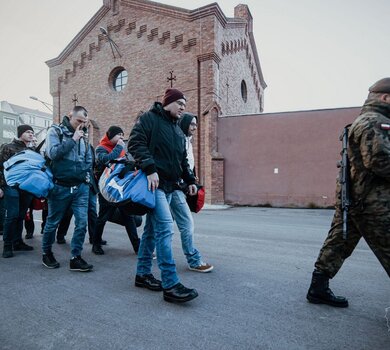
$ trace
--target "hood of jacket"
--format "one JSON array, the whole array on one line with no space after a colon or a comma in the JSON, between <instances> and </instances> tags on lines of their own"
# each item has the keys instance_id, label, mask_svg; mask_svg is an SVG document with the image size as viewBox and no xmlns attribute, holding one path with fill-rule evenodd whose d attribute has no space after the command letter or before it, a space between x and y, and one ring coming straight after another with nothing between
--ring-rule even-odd
<instances>
[{"instance_id":1,"label":"hood of jacket","mask_svg":"<svg viewBox=\"0 0 390 350\"><path fill-rule=\"evenodd\" d=\"M190 125L194 117L197 121L197 116L193 114L189 113L183 113L179 121L179 125L183 132L187 137L190 136L188 133Z\"/></svg>"}]
</instances>

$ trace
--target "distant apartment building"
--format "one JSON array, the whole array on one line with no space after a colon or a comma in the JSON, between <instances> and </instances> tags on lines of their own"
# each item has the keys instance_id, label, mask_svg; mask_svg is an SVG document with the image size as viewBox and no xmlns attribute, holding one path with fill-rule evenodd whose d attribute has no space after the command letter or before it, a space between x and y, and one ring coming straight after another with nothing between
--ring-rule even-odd
<instances>
[{"instance_id":1,"label":"distant apartment building","mask_svg":"<svg viewBox=\"0 0 390 350\"><path fill-rule=\"evenodd\" d=\"M0 101L0 144L6 143L12 141L13 138L17 136L17 126L23 124L27 124L32 126L39 142L46 137L47 129L53 124L53 117L51 114L17 105L4 101Z\"/></svg>"}]
</instances>

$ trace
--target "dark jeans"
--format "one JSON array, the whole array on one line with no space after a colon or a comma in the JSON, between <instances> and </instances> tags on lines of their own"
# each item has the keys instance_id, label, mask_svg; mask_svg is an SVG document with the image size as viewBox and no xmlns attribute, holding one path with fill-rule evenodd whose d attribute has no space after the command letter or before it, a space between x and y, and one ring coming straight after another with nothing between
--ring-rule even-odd
<instances>
[{"instance_id":1,"label":"dark jeans","mask_svg":"<svg viewBox=\"0 0 390 350\"><path fill-rule=\"evenodd\" d=\"M95 234L93 242L94 245L99 245L101 244L104 227L106 223L114 213L116 211L117 207L114 206L107 201L100 194L98 195L99 201L99 213L97 219ZM123 222L130 241L135 251L138 252L140 241L138 237L135 221L133 216L128 214L123 210L119 207L120 213L122 216Z\"/></svg>"},{"instance_id":2,"label":"dark jeans","mask_svg":"<svg viewBox=\"0 0 390 350\"><path fill-rule=\"evenodd\" d=\"M4 217L5 216L4 203L4 199L0 199L0 233L3 234Z\"/></svg>"},{"instance_id":3,"label":"dark jeans","mask_svg":"<svg viewBox=\"0 0 390 350\"><path fill-rule=\"evenodd\" d=\"M5 186L4 191L4 207L6 211L5 215L3 236L3 240L5 245L9 245L17 243L22 241L23 221L25 217L26 212L29 207L33 197L33 195L27 192L19 190L15 187Z\"/></svg>"}]
</instances>

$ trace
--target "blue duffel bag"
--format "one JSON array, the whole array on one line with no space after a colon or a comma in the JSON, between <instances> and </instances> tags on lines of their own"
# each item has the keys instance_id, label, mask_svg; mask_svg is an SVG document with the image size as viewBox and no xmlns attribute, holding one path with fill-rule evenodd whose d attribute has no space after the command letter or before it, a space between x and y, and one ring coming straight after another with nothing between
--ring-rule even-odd
<instances>
[{"instance_id":1,"label":"blue duffel bag","mask_svg":"<svg viewBox=\"0 0 390 350\"><path fill-rule=\"evenodd\" d=\"M148 182L145 173L140 170L135 170L131 163L119 160L109 163L103 172L99 180L99 190L104 199L114 205L123 207L130 215L143 215L151 210L155 207L155 193L148 190Z\"/></svg>"},{"instance_id":2,"label":"blue duffel bag","mask_svg":"<svg viewBox=\"0 0 390 350\"><path fill-rule=\"evenodd\" d=\"M32 150L27 149L17 153L10 158L3 164L4 170L4 176L8 186L15 186L22 190L32 193L37 198L47 197L48 193L54 187L52 171L46 166L46 160L42 155Z\"/></svg>"}]
</instances>

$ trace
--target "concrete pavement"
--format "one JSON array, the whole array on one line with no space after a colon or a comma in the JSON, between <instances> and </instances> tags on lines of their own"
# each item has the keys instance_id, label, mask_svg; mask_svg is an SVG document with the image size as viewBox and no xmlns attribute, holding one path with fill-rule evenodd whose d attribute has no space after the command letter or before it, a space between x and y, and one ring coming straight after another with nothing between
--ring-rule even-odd
<instances>
[{"instance_id":1,"label":"concrete pavement","mask_svg":"<svg viewBox=\"0 0 390 350\"><path fill-rule=\"evenodd\" d=\"M385 309L390 306L390 279L365 243L361 242L331 284L334 293L348 296L350 308L340 309L306 303L305 298L315 259L328 230L333 212L329 210L278 209L270 208L232 208L224 210L204 210L195 216L196 234L195 241L205 260L216 267L209 275L188 271L181 249L179 235L174 236L174 252L179 275L184 285L197 288L200 297L182 306L163 302L162 294L134 287L136 257L122 227L112 224L107 225L104 238L108 240L104 257L91 254L91 246L86 242L83 257L96 267L93 273L69 272L69 245L54 245L54 254L61 264L60 269L48 270L41 266L41 235L36 233L34 239L26 241L36 247L34 252L16 252L13 259L0 259L0 308L1 312L0 333L0 349L232 349L328 349L362 349L379 350L390 349L390 332L386 324ZM157 266L154 275L159 276Z\"/></svg>"}]
</instances>

